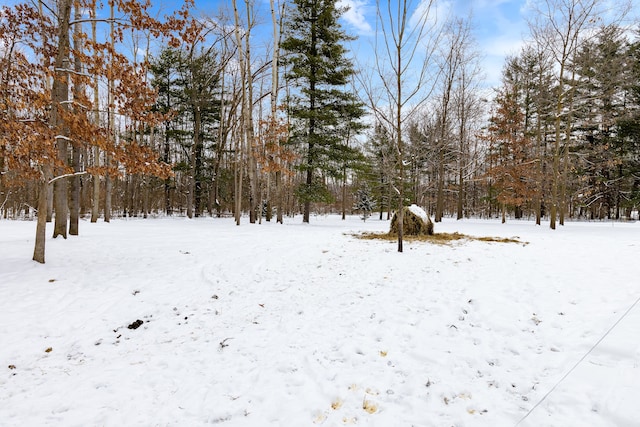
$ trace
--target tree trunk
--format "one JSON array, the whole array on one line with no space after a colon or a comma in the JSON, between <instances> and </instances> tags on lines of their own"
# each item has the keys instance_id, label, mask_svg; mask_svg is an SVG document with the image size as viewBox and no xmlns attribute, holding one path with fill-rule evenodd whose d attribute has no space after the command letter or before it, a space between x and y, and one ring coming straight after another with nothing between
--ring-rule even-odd
<instances>
[{"instance_id":1,"label":"tree trunk","mask_svg":"<svg viewBox=\"0 0 640 427\"><path fill-rule=\"evenodd\" d=\"M247 20L247 25L245 37L245 52L244 59L246 70L246 96L247 110L243 113L247 116L246 126L248 149L248 156L250 175L249 174L250 194L250 214L253 219L250 223L255 223L259 214L258 210L260 202L260 192L259 173L257 161L256 142L254 131L253 116L253 74L251 68L251 31L254 24L252 16L250 0L245 0L245 5Z\"/></svg>"},{"instance_id":2,"label":"tree trunk","mask_svg":"<svg viewBox=\"0 0 640 427\"><path fill-rule=\"evenodd\" d=\"M388 222L391 218L392 207L393 193L393 188L391 179L387 185L386 184L387 200L386 219Z\"/></svg>"},{"instance_id":3,"label":"tree trunk","mask_svg":"<svg viewBox=\"0 0 640 427\"><path fill-rule=\"evenodd\" d=\"M53 120L52 127L56 135L56 143L58 159L63 165L67 165L68 161L67 149L68 145L69 130L58 115L60 110L68 108L67 102L69 98L69 77L68 73L69 65L70 36L69 32L70 28L71 0L61 0L59 4L58 19L58 51L55 62L55 74L52 92L52 112ZM55 221L53 234L54 238L60 235L66 239L68 222L68 182L64 179L60 179L54 182L54 199ZM66 173L64 166L55 171L61 175Z\"/></svg>"},{"instance_id":4,"label":"tree trunk","mask_svg":"<svg viewBox=\"0 0 640 427\"><path fill-rule=\"evenodd\" d=\"M556 110L555 127L555 138L552 162L551 202L550 211L550 228L554 230L556 229L556 223L558 210L559 196L559 170L560 148L560 115L562 108L561 96L558 96L558 102ZM562 92L562 82L557 91Z\"/></svg>"},{"instance_id":5,"label":"tree trunk","mask_svg":"<svg viewBox=\"0 0 640 427\"><path fill-rule=\"evenodd\" d=\"M104 219L105 222L109 223L111 218L112 202L112 191L113 185L110 173L111 164L112 160L111 155L107 149L105 161L105 167L107 171L105 178L105 196ZM116 133L114 112L115 108L114 101L114 88L113 73L110 69L109 73L108 84L108 120L109 138L112 138L112 141L115 145L115 137ZM114 49L115 42L114 23L114 6L113 2L110 2L110 38L111 48ZM113 63L113 58L110 59Z\"/></svg>"},{"instance_id":6,"label":"tree trunk","mask_svg":"<svg viewBox=\"0 0 640 427\"><path fill-rule=\"evenodd\" d=\"M249 149L248 161L249 163L249 182L250 190L249 195L250 217L250 223L254 224L258 220L259 212L259 195L258 174L256 160L255 156L253 155L254 149Z\"/></svg>"},{"instance_id":7,"label":"tree trunk","mask_svg":"<svg viewBox=\"0 0 640 427\"><path fill-rule=\"evenodd\" d=\"M570 138L567 136L563 156L563 167L560 192L560 206L559 219L560 225L564 225L566 211L567 209L567 191L569 163L569 148ZM571 125L573 116L574 100L575 90L576 86L575 81L575 70L572 70L571 81L571 88L568 101L568 111L565 130L565 135L571 135Z\"/></svg>"},{"instance_id":8,"label":"tree trunk","mask_svg":"<svg viewBox=\"0 0 640 427\"><path fill-rule=\"evenodd\" d=\"M253 109L252 90L253 82L250 57L250 36L252 25L251 9L249 0L245 0L245 8L247 19L247 27L242 39L240 35L240 21L237 7L236 0L232 1L234 12L236 42L240 53L241 85L242 107L241 109L244 139L247 155L246 159L248 168L249 188L249 205L250 223L255 223L257 218L257 208L259 189L257 179L257 168L254 143L253 116Z\"/></svg>"},{"instance_id":9,"label":"tree trunk","mask_svg":"<svg viewBox=\"0 0 640 427\"><path fill-rule=\"evenodd\" d=\"M55 217L53 237L61 236L66 239L67 237L67 232L69 212L68 201L68 183L66 179L59 179L54 182L54 205ZM67 145L66 141L58 140L58 156L62 158L64 156L66 159L67 149ZM56 172L59 174L63 174L64 170L60 169Z\"/></svg>"},{"instance_id":10,"label":"tree trunk","mask_svg":"<svg viewBox=\"0 0 640 427\"><path fill-rule=\"evenodd\" d=\"M65 103L68 99L68 72L67 72L70 43L69 28L70 30L71 0L61 0L59 4L58 17L58 51L56 55L54 66L54 81L52 86L50 125L55 134L55 142L58 149L58 156L64 150L64 156L59 160L66 161L66 139L68 135L68 129L63 124L59 114L61 109L66 107ZM33 260L41 263L45 262L46 217L45 212L47 212L49 183L51 177L50 166L44 165L42 173L38 206L38 218L36 230L36 239ZM53 233L55 238L60 232L66 239L66 220L67 216L66 207L66 194L64 194L64 205L60 201L60 206L56 206L56 228ZM58 216L62 217L59 221Z\"/></svg>"},{"instance_id":11,"label":"tree trunk","mask_svg":"<svg viewBox=\"0 0 640 427\"><path fill-rule=\"evenodd\" d=\"M80 176L78 174L81 170L81 166L80 162L81 158L80 145L75 142L72 147L72 164L74 175L71 179L70 186L70 210L69 235L78 235L79 231L80 199ZM75 49L82 52L82 47L80 44L80 39L82 27L80 23L76 22L74 29L74 36L73 40ZM84 84L75 84L73 88L74 100L80 102L81 97L84 96L85 87ZM79 2L76 0L74 2L74 20L79 21L82 15ZM74 62L74 71L80 75L82 72L82 63L79 55L76 55Z\"/></svg>"},{"instance_id":12,"label":"tree trunk","mask_svg":"<svg viewBox=\"0 0 640 427\"><path fill-rule=\"evenodd\" d=\"M128 217L132 217L132 204L131 202L133 189L132 180L132 176L133 175L129 174L124 177L124 199L122 204L123 206L123 216L124 218Z\"/></svg>"},{"instance_id":13,"label":"tree trunk","mask_svg":"<svg viewBox=\"0 0 640 427\"><path fill-rule=\"evenodd\" d=\"M38 213L35 244L33 258L34 261L44 264L45 262L46 225L47 221L47 217L46 213L47 209L50 183L49 185L50 174L48 171L49 167L45 166L43 169L43 175L40 181L39 186L38 209Z\"/></svg>"},{"instance_id":14,"label":"tree trunk","mask_svg":"<svg viewBox=\"0 0 640 427\"><path fill-rule=\"evenodd\" d=\"M242 200L243 178L244 178L243 174L244 166L243 162L244 144L244 132L241 131L243 125L241 123L239 133L236 137L234 168L234 213L236 225L240 225L241 221ZM240 121L244 120L241 116Z\"/></svg>"},{"instance_id":15,"label":"tree trunk","mask_svg":"<svg viewBox=\"0 0 640 427\"><path fill-rule=\"evenodd\" d=\"M563 155L563 161L562 172L560 176L559 207L558 205L559 215L559 224L564 225L565 216L566 208L566 200L567 186L568 172L567 174L568 166L568 153L569 147L565 145ZM570 143L569 142L569 138L567 138L566 144Z\"/></svg>"},{"instance_id":16,"label":"tree trunk","mask_svg":"<svg viewBox=\"0 0 640 427\"><path fill-rule=\"evenodd\" d=\"M403 104L402 99L402 72L396 73L396 84L397 96L396 109L397 115L396 119L397 157L397 163L399 170L398 197L398 209L397 218L398 222L397 233L397 251L403 253L404 215L403 209L404 207L404 182L405 178L404 155L404 151L402 135L402 108ZM397 70L402 70L402 44L397 44Z\"/></svg>"},{"instance_id":17,"label":"tree trunk","mask_svg":"<svg viewBox=\"0 0 640 427\"><path fill-rule=\"evenodd\" d=\"M4 172L5 164L5 158L3 154L4 150L0 150L0 212L2 212L2 216L5 220L7 218L9 209L5 206L8 199L10 194L5 188Z\"/></svg>"},{"instance_id":18,"label":"tree trunk","mask_svg":"<svg viewBox=\"0 0 640 427\"><path fill-rule=\"evenodd\" d=\"M444 208L444 157L442 153L443 147L440 147L439 161L438 168L437 187L436 200L436 210L434 218L434 222L441 222L442 220Z\"/></svg>"},{"instance_id":19,"label":"tree trunk","mask_svg":"<svg viewBox=\"0 0 640 427\"><path fill-rule=\"evenodd\" d=\"M309 223L310 221L310 213L311 203L309 199L307 198L304 202L303 219L303 223ZM313 174L311 169L310 167L307 171L306 176L306 180L307 188L311 188L311 185L313 181Z\"/></svg>"},{"instance_id":20,"label":"tree trunk","mask_svg":"<svg viewBox=\"0 0 640 427\"><path fill-rule=\"evenodd\" d=\"M538 119L536 135L536 153L537 163L536 184L537 188L534 194L533 201L536 219L536 225L541 225L542 203L542 192L544 187L543 182L543 159L541 146L542 142L542 124L540 119ZM537 117L540 117L539 112Z\"/></svg>"},{"instance_id":21,"label":"tree trunk","mask_svg":"<svg viewBox=\"0 0 640 427\"><path fill-rule=\"evenodd\" d=\"M69 226L69 234L78 236L79 232L80 199L80 175L74 175L71 179L70 219ZM80 161L80 147L74 145L72 149L72 163L74 174L81 172Z\"/></svg>"},{"instance_id":22,"label":"tree trunk","mask_svg":"<svg viewBox=\"0 0 640 427\"><path fill-rule=\"evenodd\" d=\"M96 174L92 174L92 201L91 222L96 223L99 217L100 193L100 175ZM93 150L94 162L94 166L99 167L100 150L98 147L94 147Z\"/></svg>"},{"instance_id":23,"label":"tree trunk","mask_svg":"<svg viewBox=\"0 0 640 427\"><path fill-rule=\"evenodd\" d=\"M53 185L48 185L47 188L47 193L48 191L47 198L46 218L46 222L52 222L53 218L53 201L54 197Z\"/></svg>"},{"instance_id":24,"label":"tree trunk","mask_svg":"<svg viewBox=\"0 0 640 427\"><path fill-rule=\"evenodd\" d=\"M276 175L276 201L277 205L276 212L276 222L282 224L283 222L283 202L282 179L282 172L277 170Z\"/></svg>"},{"instance_id":25,"label":"tree trunk","mask_svg":"<svg viewBox=\"0 0 640 427\"><path fill-rule=\"evenodd\" d=\"M112 204L112 193L113 185L112 178L108 172L105 178L105 194L104 217L104 222L109 223L111 218ZM111 155L107 153L106 158L105 167L106 165L107 171L111 166Z\"/></svg>"},{"instance_id":26,"label":"tree trunk","mask_svg":"<svg viewBox=\"0 0 640 427\"><path fill-rule=\"evenodd\" d=\"M141 179L142 202L142 204L143 218L147 219L149 212L149 185L148 185L146 177L142 176Z\"/></svg>"},{"instance_id":27,"label":"tree trunk","mask_svg":"<svg viewBox=\"0 0 640 427\"><path fill-rule=\"evenodd\" d=\"M47 185L46 188L47 194L46 201L47 203L45 211L43 211L43 215L46 210L46 222L51 222L53 217L53 185ZM53 93L52 90L51 80L47 78L43 79L45 91ZM43 5L43 0L38 0L38 10L40 16L44 16ZM44 67L49 67L49 62L48 57L43 64ZM52 172L51 170L47 176L42 179L51 179ZM44 245L42 258L44 263Z\"/></svg>"},{"instance_id":28,"label":"tree trunk","mask_svg":"<svg viewBox=\"0 0 640 427\"><path fill-rule=\"evenodd\" d=\"M164 188L164 199L165 215L172 215L172 207L170 195L171 187L171 178L167 177L164 181L163 190ZM165 127L164 137L163 156L163 161L168 164L171 164L170 160L170 139L168 134L169 128L168 122Z\"/></svg>"},{"instance_id":29,"label":"tree trunk","mask_svg":"<svg viewBox=\"0 0 640 427\"><path fill-rule=\"evenodd\" d=\"M459 182L458 189L457 212L457 220L463 219L463 203L465 195L464 192L464 177L462 164L459 168ZM462 152L460 155L463 156Z\"/></svg>"},{"instance_id":30,"label":"tree trunk","mask_svg":"<svg viewBox=\"0 0 640 427\"><path fill-rule=\"evenodd\" d=\"M187 199L187 214L188 218L192 218L194 215L194 206L195 204L195 217L200 215L198 204L200 203L200 194L195 193L201 191L198 175L200 172L198 168L201 161L201 139L202 135L201 126L201 110L196 99L192 99L192 106L194 118L193 139L192 149L190 155L190 172ZM192 91L195 98L195 90Z\"/></svg>"},{"instance_id":31,"label":"tree trunk","mask_svg":"<svg viewBox=\"0 0 640 427\"><path fill-rule=\"evenodd\" d=\"M92 175L93 196L92 197L92 207L91 222L96 223L99 217L100 193L100 175L96 173ZM98 126L100 120L99 97L99 80L97 75L94 79L93 96L93 119L94 125ZM96 146L93 149L93 161L94 167L100 167L100 148ZM92 20L91 24L92 32L92 40L95 44L97 42L96 21ZM92 10L91 17L95 18L96 14L95 7L95 3Z\"/></svg>"},{"instance_id":32,"label":"tree trunk","mask_svg":"<svg viewBox=\"0 0 640 427\"><path fill-rule=\"evenodd\" d=\"M66 179L59 179L54 182L54 204L55 218L53 236L55 239L59 235L66 239L67 235L68 219L69 212L68 203L68 183ZM68 164L67 157L68 146L66 137L68 132L67 130L57 129L56 131L63 134L61 138L57 137L56 142L58 159L64 165ZM68 90L67 75L64 75L65 82L59 84L59 86L64 86L64 91ZM66 171L63 167L56 170L57 175L64 175ZM65 60L62 67L66 69L68 65ZM57 107L61 103L54 103L57 104L54 108L65 108L61 106ZM68 96L60 94L60 99ZM55 92L56 83L54 83L54 90Z\"/></svg>"},{"instance_id":33,"label":"tree trunk","mask_svg":"<svg viewBox=\"0 0 640 427\"><path fill-rule=\"evenodd\" d=\"M317 95L316 86L318 76L316 66L311 66L309 72L309 108L310 114L307 139L307 145L308 149L306 163L306 187L307 193L304 200L303 223L310 223L310 217L311 202L309 198L313 182L313 176L315 165L315 146L316 124L315 116L316 112L316 99ZM311 23L311 40L310 44L311 54L314 58L317 54L318 35L317 32L317 19Z\"/></svg>"},{"instance_id":34,"label":"tree trunk","mask_svg":"<svg viewBox=\"0 0 640 427\"><path fill-rule=\"evenodd\" d=\"M457 220L464 218L464 200L465 196L464 191L464 160L463 162L464 151L461 143L460 145L461 149L459 154L460 158L460 163L458 167L458 211Z\"/></svg>"},{"instance_id":35,"label":"tree trunk","mask_svg":"<svg viewBox=\"0 0 640 427\"><path fill-rule=\"evenodd\" d=\"M212 200L212 206L215 206L216 212L218 217L222 216L221 215L221 207L218 199L219 197L219 182L218 178L220 167L220 156L218 155L215 160L213 177L211 198ZM222 146L222 141L218 144Z\"/></svg>"},{"instance_id":36,"label":"tree trunk","mask_svg":"<svg viewBox=\"0 0 640 427\"><path fill-rule=\"evenodd\" d=\"M278 84L279 72L279 55L281 31L280 30L281 26L278 25L277 17L274 0L270 0L270 4L273 30L273 50L271 76L271 95L270 99L271 115L271 123L273 127L271 134L274 139L273 144L279 146L279 137L275 131L277 123L277 102L279 86ZM275 173L276 201L276 222L282 224L283 220L282 180L281 159L279 158L275 160L277 164ZM283 12L286 3L283 2ZM281 13L281 19L283 14L285 13Z\"/></svg>"},{"instance_id":37,"label":"tree trunk","mask_svg":"<svg viewBox=\"0 0 640 427\"><path fill-rule=\"evenodd\" d=\"M347 186L347 182L346 169L343 169L342 190L342 204L341 208L342 212L342 220L346 220L346 202L347 192L346 190Z\"/></svg>"}]
</instances>

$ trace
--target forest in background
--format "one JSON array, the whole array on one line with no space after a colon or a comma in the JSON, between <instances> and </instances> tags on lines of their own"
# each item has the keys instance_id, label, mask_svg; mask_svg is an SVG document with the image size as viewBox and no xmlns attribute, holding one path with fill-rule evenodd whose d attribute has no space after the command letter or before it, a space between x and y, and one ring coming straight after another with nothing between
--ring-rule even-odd
<instances>
[{"instance_id":1,"label":"forest in background","mask_svg":"<svg viewBox=\"0 0 640 427\"><path fill-rule=\"evenodd\" d=\"M373 57L359 61L347 48L352 37L342 30L339 18L344 11L332 0L270 0L270 14L262 13L253 0L237 0L214 16L193 16L191 0L170 15L158 18L148 2L116 0L103 5L92 0L39 0L2 8L0 15L0 209L1 218L39 218L34 259L44 261L44 221L55 221L54 236L78 233L78 218L108 221L114 216L184 215L188 217L234 215L238 224L245 213L251 223L302 213L308 223L310 213L372 213L386 219L401 205L418 204L435 218L500 217L547 219L553 229L567 219L637 219L640 200L640 45L637 28L622 25L627 8L614 18L602 0L543 0L529 18L530 41L504 64L501 85L488 93L482 82L481 53L468 18L452 17L443 22L435 20L435 0L377 5L377 42ZM254 37L266 28L271 37Z\"/></svg>"}]
</instances>

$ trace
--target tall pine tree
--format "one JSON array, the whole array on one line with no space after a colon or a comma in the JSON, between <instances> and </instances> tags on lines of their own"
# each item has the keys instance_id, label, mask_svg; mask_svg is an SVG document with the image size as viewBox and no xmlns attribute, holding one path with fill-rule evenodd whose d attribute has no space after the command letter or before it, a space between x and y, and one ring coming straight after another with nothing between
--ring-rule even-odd
<instances>
[{"instance_id":1,"label":"tall pine tree","mask_svg":"<svg viewBox=\"0 0 640 427\"><path fill-rule=\"evenodd\" d=\"M326 200L328 191L318 172L324 175L339 176L345 163L358 158L358 152L348 145L347 135L360 128L359 120L364 114L363 106L347 86L355 71L343 43L351 39L341 28L337 18L347 9L338 8L335 0L295 0L285 29L285 38L281 45L284 54L283 62L287 67L286 79L295 92L289 99L289 112L293 126L290 142L304 147L301 169L306 175L306 180L297 190L298 199L304 204L304 222L309 222L311 202Z\"/></svg>"}]
</instances>

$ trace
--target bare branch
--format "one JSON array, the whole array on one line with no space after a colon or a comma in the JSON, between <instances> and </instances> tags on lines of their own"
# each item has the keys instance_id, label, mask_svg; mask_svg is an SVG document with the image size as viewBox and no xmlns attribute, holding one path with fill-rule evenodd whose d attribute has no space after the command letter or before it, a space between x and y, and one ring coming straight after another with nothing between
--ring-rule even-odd
<instances>
[{"instance_id":1,"label":"bare branch","mask_svg":"<svg viewBox=\"0 0 640 427\"><path fill-rule=\"evenodd\" d=\"M55 183L54 182L64 178L79 176L87 174L86 170L81 172L78 172L67 174L60 175L53 178L48 181L48 185L49 184Z\"/></svg>"}]
</instances>

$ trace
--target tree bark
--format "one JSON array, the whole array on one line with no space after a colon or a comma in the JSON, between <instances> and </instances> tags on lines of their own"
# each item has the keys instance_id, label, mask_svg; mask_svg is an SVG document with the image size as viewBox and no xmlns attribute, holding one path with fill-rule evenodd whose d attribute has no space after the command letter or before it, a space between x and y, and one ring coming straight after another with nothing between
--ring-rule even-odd
<instances>
[{"instance_id":1,"label":"tree bark","mask_svg":"<svg viewBox=\"0 0 640 427\"><path fill-rule=\"evenodd\" d=\"M404 220L403 222L404 212L404 182L405 178L404 155L404 151L402 135L402 109L403 105L402 92L403 69L402 60L402 39L404 35L404 26L401 26L402 30L398 35L398 39L396 42L396 58L397 62L396 85L397 96L396 107L397 116L396 117L396 133L397 163L399 170L397 225L397 251L402 253L403 251ZM402 20L406 19L406 9L403 13Z\"/></svg>"},{"instance_id":2,"label":"tree bark","mask_svg":"<svg viewBox=\"0 0 640 427\"><path fill-rule=\"evenodd\" d=\"M457 220L460 220L464 218L463 211L464 199L465 195L464 188L464 179L463 168L461 164L459 167L459 178L458 189L457 212Z\"/></svg>"},{"instance_id":3,"label":"tree bark","mask_svg":"<svg viewBox=\"0 0 640 427\"><path fill-rule=\"evenodd\" d=\"M46 222L50 223L53 219L53 213L54 209L53 205L54 195L53 185L48 185L47 188L47 197L46 218Z\"/></svg>"},{"instance_id":4,"label":"tree bark","mask_svg":"<svg viewBox=\"0 0 640 427\"><path fill-rule=\"evenodd\" d=\"M92 199L91 222L96 223L99 217L100 195L100 175L96 173L92 175ZM94 79L93 98L93 119L94 125L98 126L100 121L99 96L99 80L97 75ZM100 166L100 150L98 146L94 146L93 149L93 166L97 168ZM91 24L92 32L92 42L97 43L96 21L92 20ZM91 12L91 18L96 18L95 3Z\"/></svg>"},{"instance_id":5,"label":"tree bark","mask_svg":"<svg viewBox=\"0 0 640 427\"><path fill-rule=\"evenodd\" d=\"M42 173L43 175L39 183L38 210L35 244L34 249L33 260L40 263L45 264L45 259L46 229L47 218L46 214L49 196L49 181L51 173L47 171L51 168L44 166Z\"/></svg>"},{"instance_id":6,"label":"tree bark","mask_svg":"<svg viewBox=\"0 0 640 427\"><path fill-rule=\"evenodd\" d=\"M275 131L277 123L277 103L279 87L278 80L279 82L279 51L280 47L279 43L281 35L280 27L278 24L276 9L274 4L274 0L270 0L270 4L273 30L273 44L271 93L270 101L271 113L271 125L273 128L271 134L274 139L273 144L279 147L279 137ZM281 159L277 157L276 162L275 182L276 202L276 222L281 224L283 223L282 188L282 169ZM280 18L284 13L284 4Z\"/></svg>"},{"instance_id":7,"label":"tree bark","mask_svg":"<svg viewBox=\"0 0 640 427\"><path fill-rule=\"evenodd\" d=\"M65 156L62 160L66 159L66 139L68 135L64 133L66 126L62 126L62 120L59 115L65 103L68 99L68 74L64 65L68 65L68 60L70 44L70 37L69 32L70 26L71 0L61 0L59 4L58 17L58 49L54 64L54 80L52 89L51 104L50 126L54 133L59 155L64 144ZM46 221L47 217L46 213L48 204L49 184L52 174L50 165L44 165L41 172L40 191L38 205L38 218L36 230L36 239L33 260L41 263L45 263ZM61 206L60 211L56 211L56 229L53 237L57 236L56 232L60 232L66 239L66 206ZM60 221L64 228L59 224L57 218L60 214L64 219Z\"/></svg>"},{"instance_id":8,"label":"tree bark","mask_svg":"<svg viewBox=\"0 0 640 427\"><path fill-rule=\"evenodd\" d=\"M105 177L105 195L104 218L104 222L109 223L111 218L112 204L112 193L113 185L110 171L112 160L111 154L107 150L105 161L106 176ZM115 125L115 121L114 88L113 74L110 69L108 80L108 137L113 139L113 143L115 144L115 136L116 132ZM113 2L110 2L110 38L111 48L114 49L115 44L114 21L114 6ZM113 58L110 59L113 63Z\"/></svg>"},{"instance_id":9,"label":"tree bark","mask_svg":"<svg viewBox=\"0 0 640 427\"><path fill-rule=\"evenodd\" d=\"M235 36L240 58L242 107L241 108L243 120L242 121L247 163L248 168L249 188L249 207L250 223L255 223L257 218L257 212L258 194L259 190L257 180L257 168L254 143L253 116L253 107L252 92L253 81L251 69L250 52L250 35L252 26L251 7L249 0L245 0L245 6L247 18L247 27L243 36L240 36L240 20L236 0L232 0L234 12L235 26Z\"/></svg>"},{"instance_id":10,"label":"tree bark","mask_svg":"<svg viewBox=\"0 0 640 427\"><path fill-rule=\"evenodd\" d=\"M276 175L276 200L277 204L276 213L276 222L282 224L283 222L283 199L282 192L283 194L282 187L282 172L277 170Z\"/></svg>"},{"instance_id":11,"label":"tree bark","mask_svg":"<svg viewBox=\"0 0 640 427\"><path fill-rule=\"evenodd\" d=\"M77 142L72 145L72 159L71 164L73 168L74 175L70 182L70 211L69 235L79 235L80 197L80 175L75 175L81 171L81 148ZM82 50L80 38L82 27L80 23L76 22L74 29L74 48L78 51ZM75 84L73 88L74 100L78 103L84 94L85 88L84 84ZM79 2L76 0L74 2L74 20L79 21L82 15ZM79 74L82 72L82 64L79 54L74 59L74 71Z\"/></svg>"},{"instance_id":12,"label":"tree bark","mask_svg":"<svg viewBox=\"0 0 640 427\"><path fill-rule=\"evenodd\" d=\"M195 88L192 88L192 106L194 118L193 139L192 149L190 155L190 172L187 199L187 217L191 219L194 215L194 204L195 206L195 216L199 216L198 207L200 194L197 194L196 191L200 192L200 184L197 176L200 172L198 168L199 164L201 161L201 139L202 135L201 126L201 110L196 99Z\"/></svg>"},{"instance_id":13,"label":"tree bark","mask_svg":"<svg viewBox=\"0 0 640 427\"><path fill-rule=\"evenodd\" d=\"M112 178L108 172L105 178L105 193L104 216L104 222L109 223L111 218L112 204L112 193L113 185ZM111 166L111 156L107 152L105 165L108 171Z\"/></svg>"},{"instance_id":14,"label":"tree bark","mask_svg":"<svg viewBox=\"0 0 640 427\"><path fill-rule=\"evenodd\" d=\"M46 210L46 222L51 222L53 218L53 185L47 185L46 188L47 196L46 200L47 202L45 211L41 211L44 213ZM52 91L51 82L49 78L43 78L45 90L46 92ZM44 16L43 5L43 0L38 0L38 9L40 16ZM45 59L46 63L42 65L46 66L45 67L49 66L48 62L48 58ZM47 180L51 178L52 173L50 170ZM44 246L43 248L43 260L44 258Z\"/></svg>"},{"instance_id":15,"label":"tree bark","mask_svg":"<svg viewBox=\"0 0 640 427\"><path fill-rule=\"evenodd\" d=\"M61 0L58 5L58 51L56 55L54 79L52 91L52 128L56 134L56 143L58 160L62 166L56 169L57 174L65 174L65 167L68 163L67 156L69 131L59 116L60 111L68 108L66 103L69 97L69 79L70 21L72 0ZM54 238L60 235L66 239L68 223L68 183L64 178L54 182L54 199L55 221L53 234Z\"/></svg>"},{"instance_id":16,"label":"tree bark","mask_svg":"<svg viewBox=\"0 0 640 427\"><path fill-rule=\"evenodd\" d=\"M244 134L241 130L239 137L238 135L235 149L234 174L235 191L234 198L234 213L236 225L240 225L241 221L243 178L244 178L243 173L244 167L243 163L244 141Z\"/></svg>"},{"instance_id":17,"label":"tree bark","mask_svg":"<svg viewBox=\"0 0 640 427\"><path fill-rule=\"evenodd\" d=\"M71 192L70 197L70 211L69 234L78 236L79 232L80 199L80 175L75 175L77 173L81 172L80 157L80 147L74 145L72 149L72 164L74 176L70 178L70 187Z\"/></svg>"},{"instance_id":18,"label":"tree bark","mask_svg":"<svg viewBox=\"0 0 640 427\"><path fill-rule=\"evenodd\" d=\"M314 115L316 111L316 102L317 90L316 92L317 69L312 65L309 72L309 106L310 114L308 130L308 150L306 162L306 180L305 180L307 192L310 192L313 184L313 170L315 167L315 145L314 141L316 129L316 123ZM317 32L317 18L311 22L311 43L310 48L312 57L317 57L317 52L318 35ZM311 202L309 198L309 194L307 194L304 202L303 219L303 223L310 223L310 218Z\"/></svg>"}]
</instances>

